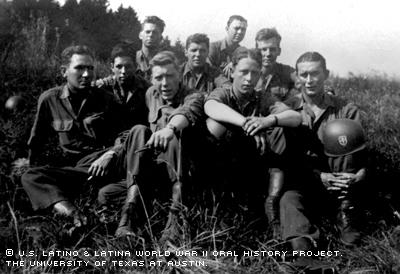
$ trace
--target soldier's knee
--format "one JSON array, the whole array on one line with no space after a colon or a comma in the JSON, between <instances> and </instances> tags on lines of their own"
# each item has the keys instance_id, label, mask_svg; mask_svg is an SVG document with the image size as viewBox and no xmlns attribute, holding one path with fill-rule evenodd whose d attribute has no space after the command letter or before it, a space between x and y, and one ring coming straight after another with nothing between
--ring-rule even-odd
<instances>
[{"instance_id":1,"label":"soldier's knee","mask_svg":"<svg viewBox=\"0 0 400 274\"><path fill-rule=\"evenodd\" d=\"M147 131L151 131L150 130L147 126L141 125L136 125L131 128L129 133L130 135L134 135L147 132Z\"/></svg>"},{"instance_id":2,"label":"soldier's knee","mask_svg":"<svg viewBox=\"0 0 400 274\"><path fill-rule=\"evenodd\" d=\"M26 172L22 174L21 178L21 182L23 186L26 186L32 183L35 179L41 175L41 170L44 168L29 168Z\"/></svg>"},{"instance_id":3,"label":"soldier's knee","mask_svg":"<svg viewBox=\"0 0 400 274\"><path fill-rule=\"evenodd\" d=\"M112 185L107 185L98 190L98 195L97 200L100 205L107 205L119 203L121 199L121 197L126 197L126 187L122 184L110 184Z\"/></svg>"},{"instance_id":4,"label":"soldier's knee","mask_svg":"<svg viewBox=\"0 0 400 274\"><path fill-rule=\"evenodd\" d=\"M285 208L289 206L296 206L301 204L301 201L303 196L297 191L286 191L282 196L281 200L280 201L280 206L281 208Z\"/></svg>"},{"instance_id":5,"label":"soldier's knee","mask_svg":"<svg viewBox=\"0 0 400 274\"><path fill-rule=\"evenodd\" d=\"M108 204L108 191L107 187L105 187L101 188L98 192L98 195L97 200L100 205L104 205Z\"/></svg>"}]
</instances>

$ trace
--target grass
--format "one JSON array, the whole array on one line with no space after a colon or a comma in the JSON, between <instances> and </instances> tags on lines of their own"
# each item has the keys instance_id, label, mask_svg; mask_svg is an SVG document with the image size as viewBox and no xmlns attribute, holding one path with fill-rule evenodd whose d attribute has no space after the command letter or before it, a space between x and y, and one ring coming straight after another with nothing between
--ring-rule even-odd
<instances>
[{"instance_id":1,"label":"grass","mask_svg":"<svg viewBox=\"0 0 400 274\"><path fill-rule=\"evenodd\" d=\"M276 273L288 258L281 256L243 256L245 251L288 251L287 243L271 239L272 233L263 214L251 210L244 205L226 205L216 196L212 197L207 205L201 202L205 199L200 193L190 201L185 213L187 221L185 226L182 222L180 228L184 233L184 237L178 245L165 248L160 241L161 233L167 219L168 205L155 201L147 219L136 237L125 239L118 239L113 236L116 226L117 212L108 217L108 222L100 222L101 214L93 206L93 201L85 197L78 199L80 207L89 215L89 226L69 234L71 226L67 220L49 215L35 215L21 186L10 177L11 161L23 154L23 140L29 132L29 119L21 119L19 115L32 115L32 110L15 116L3 116L2 133L6 141L1 148L3 152L0 156L4 161L1 167L1 171L0 236L0 272L57 273L71 272L114 273L244 273ZM399 111L400 109L399 84L391 79L358 76L346 79L340 78L332 78L331 83L340 95L358 103L363 112L362 116L369 142L371 178L379 183L377 191L379 198L373 202L377 209L367 213L367 225L365 229L365 236L360 246L351 249L340 244L334 237L334 231L327 225L325 229L327 237L322 250L340 251L341 256L324 257L320 260L336 265L341 273L398 273L400 269L400 234L399 219L392 214L392 208L396 206L396 189L391 182L398 182L399 152L398 139L400 127ZM69 261L72 265L64 266L33 265L29 266L7 265L6 261L28 260L33 258L17 255L7 257L3 251L8 248L26 253L33 251L38 261ZM193 251L183 256L144 256L134 252L139 251L166 251ZM70 251L78 251L78 256L63 255L57 256L44 256L53 250ZM95 251L129 251L131 256L115 254L104 256L95 256ZM176 261L186 262L186 266L172 266L167 264ZM214 257L212 251L226 251Z\"/></svg>"},{"instance_id":2,"label":"grass","mask_svg":"<svg viewBox=\"0 0 400 274\"><path fill-rule=\"evenodd\" d=\"M78 199L80 206L89 216L89 224L86 228L69 233L71 226L66 220L45 215L35 215L25 194L18 182L14 183L10 175L11 161L24 154L25 148L23 144L28 136L31 121L32 109L26 112L2 117L3 124L1 133L5 141L1 147L0 156L3 161L1 166L0 241L0 272L55 273L73 272L112 273L139 273L143 272L156 273L275 273L288 258L280 256L242 256L245 251L288 251L287 243L270 239L272 234L263 215L249 209L244 205L240 206L234 205L226 206L217 196L211 197L209 204L203 204L204 198L197 190L198 195L191 200L185 213L187 224L180 227L185 236L177 246L170 246L166 249L159 240L167 218L168 203L162 204L154 200L154 209L149 211L149 216L140 230L139 236L127 239L119 239L114 237L118 212L108 217L113 221L99 222L101 215L93 206L93 201L85 197ZM327 239L322 249L334 251L338 250L342 256L321 258L323 261L335 264L341 273L398 273L400 269L400 234L399 219L392 214L392 208L397 206L397 189L393 183L399 180L400 147L398 143L400 124L399 114L400 108L399 83L386 78L357 76L346 78L332 78L331 83L339 94L357 103L363 112L362 118L368 137L368 148L370 152L370 162L371 178L379 183L376 188L379 198L371 203L378 209L367 212L367 225L365 229L365 236L361 245L351 249L340 244L334 237L334 231L327 225L326 230ZM33 251L38 256L33 259L40 261L65 261L76 262L68 266L33 265L29 266L7 265L6 261L32 259L18 254L8 257L3 252L8 248L26 253ZM183 256L144 256L134 252L139 251L166 251L197 251ZM63 255L51 257L43 255L52 250L78 251L78 256ZM105 256L94 256L96 251L130 251L132 256L120 256L116 254ZM186 266L170 266L167 262L186 262ZM212 251L225 251L225 254L212 255ZM150 263L160 261L160 266ZM83 265L77 265L80 260Z\"/></svg>"},{"instance_id":3,"label":"grass","mask_svg":"<svg viewBox=\"0 0 400 274\"><path fill-rule=\"evenodd\" d=\"M48 215L35 215L25 209L30 205L20 188L16 188L13 196L16 200L8 202L0 221L2 251L9 247L16 253L10 257L5 257L3 251L0 261L0 272L53 273L78 272L101 273L176 273L251 273L275 273L284 262L289 260L289 256L243 256L244 252L257 251L288 251L287 243L270 239L271 233L263 216L244 207L236 206L227 207L221 202L215 201L208 206L194 198L184 212L190 226L179 224L185 236L177 246L165 246L160 242L161 232L165 224L168 208L168 203L161 204L155 199L149 217L139 231L138 236L127 238L115 238L113 234L116 227L117 214L109 216L108 222L99 222L99 214L93 206L93 202L85 196L78 199L80 206L89 216L89 225L81 230L69 234L70 224L65 219ZM343 246L331 235L332 231L328 230L328 239L322 250L340 251L341 256L321 258L322 260L334 264L340 269L340 273L348 273L362 269L374 270L378 273L396 273L400 266L400 228L383 223L379 226L374 224L360 246L352 249ZM33 260L38 261L55 262L60 261L69 262L71 266L51 266L43 265L7 266L6 261ZM158 251L161 256L151 254L145 256L139 252ZM64 253L52 256L51 251L58 251ZM26 257L31 250L37 257ZM65 254L67 251L78 251L74 254ZM119 251L124 253L111 253L107 251ZM178 261L186 266L176 266ZM18 249L21 256L17 255ZM164 253L170 250L170 254Z\"/></svg>"}]
</instances>

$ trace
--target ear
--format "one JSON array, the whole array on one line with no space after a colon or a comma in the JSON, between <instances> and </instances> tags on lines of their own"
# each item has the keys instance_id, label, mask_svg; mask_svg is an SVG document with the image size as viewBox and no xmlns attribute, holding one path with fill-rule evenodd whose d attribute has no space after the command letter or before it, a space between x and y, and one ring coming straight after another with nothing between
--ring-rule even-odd
<instances>
[{"instance_id":1,"label":"ear","mask_svg":"<svg viewBox=\"0 0 400 274\"><path fill-rule=\"evenodd\" d=\"M186 48L185 47L185 51L184 51L186 59L188 56L188 52Z\"/></svg>"},{"instance_id":2,"label":"ear","mask_svg":"<svg viewBox=\"0 0 400 274\"><path fill-rule=\"evenodd\" d=\"M326 69L325 74L325 79L328 79L330 72L328 69Z\"/></svg>"},{"instance_id":3,"label":"ear","mask_svg":"<svg viewBox=\"0 0 400 274\"><path fill-rule=\"evenodd\" d=\"M114 65L114 63L112 61L110 64L111 71L113 71Z\"/></svg>"},{"instance_id":4,"label":"ear","mask_svg":"<svg viewBox=\"0 0 400 274\"><path fill-rule=\"evenodd\" d=\"M143 31L144 30L140 31L138 36L140 40L143 40Z\"/></svg>"},{"instance_id":5,"label":"ear","mask_svg":"<svg viewBox=\"0 0 400 274\"><path fill-rule=\"evenodd\" d=\"M235 67L231 61L232 67L232 72L230 76L232 79L235 77L236 73L236 65Z\"/></svg>"},{"instance_id":6,"label":"ear","mask_svg":"<svg viewBox=\"0 0 400 274\"><path fill-rule=\"evenodd\" d=\"M225 28L225 29L227 33L229 29L229 25L228 24Z\"/></svg>"},{"instance_id":7,"label":"ear","mask_svg":"<svg viewBox=\"0 0 400 274\"><path fill-rule=\"evenodd\" d=\"M281 48L279 46L278 51L278 55L276 56L280 56L281 52Z\"/></svg>"},{"instance_id":8,"label":"ear","mask_svg":"<svg viewBox=\"0 0 400 274\"><path fill-rule=\"evenodd\" d=\"M66 78L67 77L66 72L67 70L67 66L66 65L62 65L60 68L60 71L63 78Z\"/></svg>"}]
</instances>

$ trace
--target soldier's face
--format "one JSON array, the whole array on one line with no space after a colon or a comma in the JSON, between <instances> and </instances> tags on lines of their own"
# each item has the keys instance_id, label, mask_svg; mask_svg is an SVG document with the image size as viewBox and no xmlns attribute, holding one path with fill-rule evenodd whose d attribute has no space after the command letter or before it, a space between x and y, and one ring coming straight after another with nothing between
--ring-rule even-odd
<instances>
[{"instance_id":1,"label":"soldier's face","mask_svg":"<svg viewBox=\"0 0 400 274\"><path fill-rule=\"evenodd\" d=\"M189 64L192 68L201 68L205 65L208 54L208 48L206 44L207 43L199 43L201 44L195 43L190 43L190 44L186 50L185 53L186 56Z\"/></svg>"},{"instance_id":2,"label":"soldier's face","mask_svg":"<svg viewBox=\"0 0 400 274\"><path fill-rule=\"evenodd\" d=\"M256 41L256 45L259 50L261 51L263 59L262 58L262 63L263 67L267 67L271 66L275 64L278 56L280 55L281 51L278 39L275 37L265 40Z\"/></svg>"},{"instance_id":3,"label":"soldier's face","mask_svg":"<svg viewBox=\"0 0 400 274\"><path fill-rule=\"evenodd\" d=\"M314 62L316 61L306 61L297 64L297 73L299 84L307 96L313 97L323 93L324 91L324 83L328 76L328 71L325 71L320 61Z\"/></svg>"},{"instance_id":4,"label":"soldier's face","mask_svg":"<svg viewBox=\"0 0 400 274\"><path fill-rule=\"evenodd\" d=\"M91 82L94 77L94 67L93 63L94 63L93 59L89 55L73 54L71 57L69 64L61 67L62 73L64 78L66 78L68 86L71 91L75 91L84 90L91 86Z\"/></svg>"},{"instance_id":5,"label":"soldier's face","mask_svg":"<svg viewBox=\"0 0 400 274\"><path fill-rule=\"evenodd\" d=\"M144 45L149 48L156 48L160 45L162 38L162 34L160 30L155 24L149 23L145 23L143 27L143 30L140 32L139 37Z\"/></svg>"},{"instance_id":6,"label":"soldier's face","mask_svg":"<svg viewBox=\"0 0 400 274\"><path fill-rule=\"evenodd\" d=\"M120 56L122 57L117 57L114 59L114 63L112 63L112 70L115 77L120 84L123 84L134 75L135 67L134 63L131 57L125 56Z\"/></svg>"},{"instance_id":7,"label":"soldier's face","mask_svg":"<svg viewBox=\"0 0 400 274\"><path fill-rule=\"evenodd\" d=\"M226 27L227 35L228 40L232 42L237 44L241 42L244 38L246 32L247 26L248 25L244 22L237 20L233 20L230 25Z\"/></svg>"},{"instance_id":8,"label":"soldier's face","mask_svg":"<svg viewBox=\"0 0 400 274\"><path fill-rule=\"evenodd\" d=\"M260 77L261 69L258 63L254 60L250 58L241 58L238 63L234 69L233 75L233 84L234 92L239 95L241 94L244 95L253 93L256 85Z\"/></svg>"},{"instance_id":9,"label":"soldier's face","mask_svg":"<svg viewBox=\"0 0 400 274\"><path fill-rule=\"evenodd\" d=\"M176 67L172 64L168 64L161 66L154 66L152 69L152 83L160 93L163 99L167 101L172 101L177 93L179 88L179 83L180 77L179 72Z\"/></svg>"}]
</instances>

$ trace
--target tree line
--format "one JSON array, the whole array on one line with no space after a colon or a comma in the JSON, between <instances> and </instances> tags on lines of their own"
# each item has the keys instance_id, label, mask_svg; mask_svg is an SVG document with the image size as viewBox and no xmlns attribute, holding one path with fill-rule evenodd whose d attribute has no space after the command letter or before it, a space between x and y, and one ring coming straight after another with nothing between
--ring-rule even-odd
<instances>
[{"instance_id":1,"label":"tree line","mask_svg":"<svg viewBox=\"0 0 400 274\"><path fill-rule=\"evenodd\" d=\"M36 65L44 60L37 60L38 56L47 60L59 56L60 52L66 47L73 44L85 44L94 50L97 57L103 61L107 60L113 46L118 43L123 42L131 44L136 50L140 48L141 44L138 37L141 27L136 11L131 7L125 8L121 5L116 11L110 10L108 0L67 0L62 6L54 0L16 0L10 1L0 0L0 33L1 65L12 60L20 65L34 58ZM184 58L182 44L178 39L172 47L169 38L165 37L163 43L163 48L169 48L177 53L180 59Z\"/></svg>"}]
</instances>

